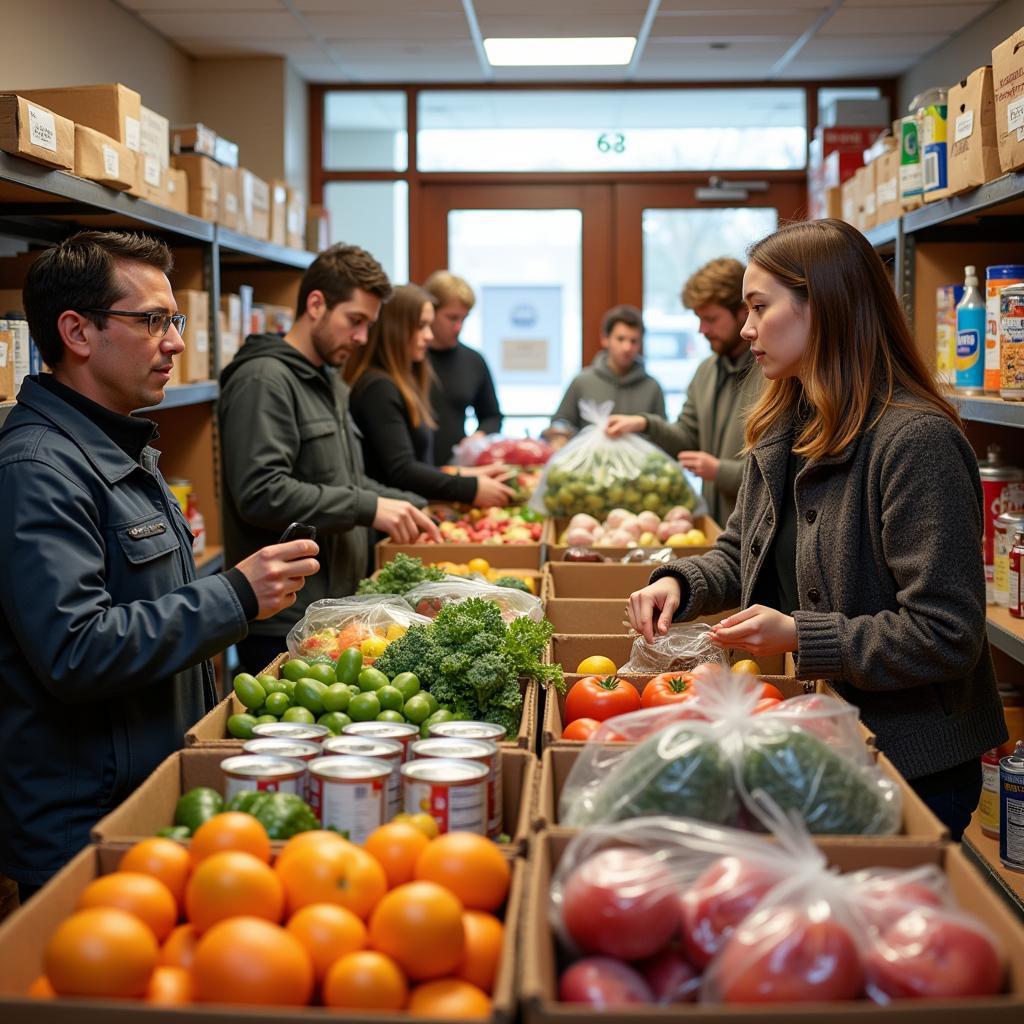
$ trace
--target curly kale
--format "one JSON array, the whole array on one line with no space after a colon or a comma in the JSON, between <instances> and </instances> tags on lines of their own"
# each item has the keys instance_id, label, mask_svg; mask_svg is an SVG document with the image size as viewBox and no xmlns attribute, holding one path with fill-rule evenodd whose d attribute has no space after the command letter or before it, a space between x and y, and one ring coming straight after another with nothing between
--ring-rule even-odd
<instances>
[{"instance_id":1,"label":"curly kale","mask_svg":"<svg viewBox=\"0 0 1024 1024\"><path fill-rule=\"evenodd\" d=\"M360 581L357 593L362 594L390 594L403 595L423 582L440 582L444 577L442 570L424 565L420 558L398 553L392 561L385 564L381 569L376 580L369 578Z\"/></svg>"},{"instance_id":2,"label":"curly kale","mask_svg":"<svg viewBox=\"0 0 1024 1024\"><path fill-rule=\"evenodd\" d=\"M504 650L514 661L517 675L532 677L544 687L554 686L559 692L564 692L565 684L561 665L547 665L542 662L547 645L554 631L551 623L546 620L537 623L523 615L509 624Z\"/></svg>"},{"instance_id":3,"label":"curly kale","mask_svg":"<svg viewBox=\"0 0 1024 1024\"><path fill-rule=\"evenodd\" d=\"M509 575L496 578L493 582L494 585L511 589L515 589L527 593L531 593L529 587L522 578Z\"/></svg>"},{"instance_id":4,"label":"curly kale","mask_svg":"<svg viewBox=\"0 0 1024 1024\"><path fill-rule=\"evenodd\" d=\"M426 671L434 662L435 654L427 626L423 625L414 625L409 628L405 634L391 642L376 660L374 666L391 678L403 672L411 672L419 677L422 685L429 689L429 684L426 678Z\"/></svg>"}]
</instances>

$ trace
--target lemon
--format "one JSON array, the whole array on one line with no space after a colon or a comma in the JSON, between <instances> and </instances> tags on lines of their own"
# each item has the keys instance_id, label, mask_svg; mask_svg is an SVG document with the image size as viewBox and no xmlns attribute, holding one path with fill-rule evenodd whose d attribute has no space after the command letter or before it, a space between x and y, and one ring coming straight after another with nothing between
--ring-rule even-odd
<instances>
[{"instance_id":1,"label":"lemon","mask_svg":"<svg viewBox=\"0 0 1024 1024\"><path fill-rule=\"evenodd\" d=\"M375 658L384 653L388 643L386 639L379 637L371 637L362 641L360 645L360 650L364 658Z\"/></svg>"},{"instance_id":2,"label":"lemon","mask_svg":"<svg viewBox=\"0 0 1024 1024\"><path fill-rule=\"evenodd\" d=\"M388 627L385 640L389 643L404 635L407 631L407 627L395 623L391 623Z\"/></svg>"},{"instance_id":3,"label":"lemon","mask_svg":"<svg viewBox=\"0 0 1024 1024\"><path fill-rule=\"evenodd\" d=\"M491 568L490 564L486 559L477 557L470 560L467 564L467 568L470 573L478 573L487 575Z\"/></svg>"},{"instance_id":4,"label":"lemon","mask_svg":"<svg viewBox=\"0 0 1024 1024\"><path fill-rule=\"evenodd\" d=\"M751 659L746 659L735 662L731 667L733 672L754 675L760 675L761 670L757 662Z\"/></svg>"},{"instance_id":5,"label":"lemon","mask_svg":"<svg viewBox=\"0 0 1024 1024\"><path fill-rule=\"evenodd\" d=\"M614 662L610 659L604 656L590 656L581 661L576 670L577 674L594 675L603 675L601 676L613 675L617 672L617 668Z\"/></svg>"}]
</instances>

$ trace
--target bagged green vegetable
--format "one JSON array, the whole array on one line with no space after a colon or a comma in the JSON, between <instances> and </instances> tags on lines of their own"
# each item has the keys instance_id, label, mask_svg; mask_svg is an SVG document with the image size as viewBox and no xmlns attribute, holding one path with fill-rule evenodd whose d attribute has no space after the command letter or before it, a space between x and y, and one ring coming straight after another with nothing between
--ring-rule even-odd
<instances>
[{"instance_id":1,"label":"bagged green vegetable","mask_svg":"<svg viewBox=\"0 0 1024 1024\"><path fill-rule=\"evenodd\" d=\"M308 805L297 795L289 793L261 793L257 791L247 791L238 794L228 805L227 810L246 812L256 818L265 828L271 840L286 840L299 833L320 828L320 822Z\"/></svg>"}]
</instances>

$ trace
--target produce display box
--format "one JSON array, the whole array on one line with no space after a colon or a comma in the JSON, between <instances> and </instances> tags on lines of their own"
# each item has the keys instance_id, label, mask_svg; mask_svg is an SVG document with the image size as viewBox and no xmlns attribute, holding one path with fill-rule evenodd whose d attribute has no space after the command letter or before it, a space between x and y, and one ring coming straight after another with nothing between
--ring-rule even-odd
<instances>
[{"instance_id":1,"label":"produce display box","mask_svg":"<svg viewBox=\"0 0 1024 1024\"><path fill-rule=\"evenodd\" d=\"M602 563L558 562L548 561L543 568L546 578L545 599L558 598L582 598L627 599L631 593L648 585L651 573L659 566L652 564L624 564Z\"/></svg>"},{"instance_id":2,"label":"produce display box","mask_svg":"<svg viewBox=\"0 0 1024 1024\"><path fill-rule=\"evenodd\" d=\"M290 1024L303 1020L371 1020L376 1024L408 1024L413 1018L406 1013L378 1013L362 1015L313 1007L305 1008L203 1003L171 1007L158 1007L138 1000L72 999L41 1000L25 996L26 989L42 973L44 952L49 938L62 920L74 911L80 893L93 880L116 869L128 846L124 844L86 847L57 874L31 901L12 914L0 927L0 958L5 966L0 979L0 1011L6 1024L132 1024L149 1020L161 1024L221 1024L240 1020ZM505 923L504 942L492 997L493 1011L488 1024L508 1024L514 1019L517 1004L519 935L526 884L525 862L513 860L511 882L503 916ZM448 1018L432 1018L439 1024L449 1024Z\"/></svg>"},{"instance_id":3,"label":"produce display box","mask_svg":"<svg viewBox=\"0 0 1024 1024\"><path fill-rule=\"evenodd\" d=\"M624 599L594 598L551 598L544 603L545 616L552 625L556 634L570 635L583 633L590 634L613 634L623 630L626 617L626 608Z\"/></svg>"},{"instance_id":4,"label":"produce display box","mask_svg":"<svg viewBox=\"0 0 1024 1024\"><path fill-rule=\"evenodd\" d=\"M702 555L712 550L716 539L722 533L722 529L710 516L700 515L693 518L693 528L702 530L709 541L708 545L690 546L675 546L671 549L677 558L693 555ZM547 518L541 540L547 545L547 557L549 561L556 562L562 561L569 546L557 542L558 538L567 527L569 518ZM598 546L594 549L610 559L620 559L636 549L620 547L604 547ZM651 550L660 550L667 545L662 544L653 546Z\"/></svg>"},{"instance_id":5,"label":"produce display box","mask_svg":"<svg viewBox=\"0 0 1024 1024\"><path fill-rule=\"evenodd\" d=\"M185 733L185 747L216 747L228 750L239 750L243 741L230 736L227 731L227 721L231 715L247 711L233 691ZM540 687L533 679L520 679L520 685L523 696L523 712L519 732L513 737L509 737L501 746L533 750L536 740L541 701ZM286 653L281 655L259 673L279 677L280 668L290 656Z\"/></svg>"},{"instance_id":6,"label":"produce display box","mask_svg":"<svg viewBox=\"0 0 1024 1024\"><path fill-rule=\"evenodd\" d=\"M895 836L829 836L830 841L845 844L907 845L934 850L936 856L948 840L948 831L884 755L876 752L877 763L884 773L898 785L902 796L903 812L902 831ZM581 744L561 744L545 749L542 758L533 825L535 831L551 828L559 828L568 832L576 831L558 825L558 803L566 780L580 752ZM531 846L531 857L535 851Z\"/></svg>"},{"instance_id":7,"label":"produce display box","mask_svg":"<svg viewBox=\"0 0 1024 1024\"><path fill-rule=\"evenodd\" d=\"M154 835L159 829L173 824L175 805L182 794L200 785L224 792L224 777L220 767L222 760L238 751L219 748L194 747L176 752L168 757L128 798L93 827L90 837L94 843L132 842ZM531 752L512 748L502 748L503 818L505 831L513 838L508 850L520 853L531 833L537 787L538 762Z\"/></svg>"},{"instance_id":8,"label":"produce display box","mask_svg":"<svg viewBox=\"0 0 1024 1024\"><path fill-rule=\"evenodd\" d=\"M882 1007L867 1000L810 1004L750 1004L745 1006L669 1005L631 1005L626 1009L597 1013L589 1006L557 1002L559 956L549 920L549 902L552 876L569 842L570 833L551 832L540 835L532 847L521 933L521 995L525 1024L592 1024L596 1017L607 1024L631 1024L635 1022L703 1024L759 1024L763 1022L819 1024L828 1021L846 1024L927 1024L985 1020L986 1024L1017 1024L1024 1019L1024 927L986 886L957 847L934 848L863 841L856 843L820 839L818 845L832 864L845 872L871 867L910 868L935 862L942 866L958 904L968 909L1003 946L1009 962L1007 993L997 997L953 1001L901 1000Z\"/></svg>"},{"instance_id":9,"label":"produce display box","mask_svg":"<svg viewBox=\"0 0 1024 1024\"><path fill-rule=\"evenodd\" d=\"M542 564L542 543L496 544L399 544L386 539L376 543L376 569L380 568L400 553L420 558L425 564L443 561L461 563L476 558L486 559L493 568L515 568L539 570Z\"/></svg>"}]
</instances>

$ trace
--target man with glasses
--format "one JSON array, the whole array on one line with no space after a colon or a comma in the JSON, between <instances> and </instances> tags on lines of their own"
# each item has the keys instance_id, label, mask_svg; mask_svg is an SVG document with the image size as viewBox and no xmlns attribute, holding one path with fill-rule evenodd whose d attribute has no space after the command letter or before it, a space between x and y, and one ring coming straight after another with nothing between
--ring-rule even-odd
<instances>
[{"instance_id":1,"label":"man with glasses","mask_svg":"<svg viewBox=\"0 0 1024 1024\"><path fill-rule=\"evenodd\" d=\"M30 331L50 372L27 378L0 435L0 751L0 872L15 880L24 899L87 842L91 825L120 802L183 742L183 734L215 702L214 675L207 659L246 636L249 621L266 618L293 603L306 577L318 571L317 544L305 539L262 549L225 573L197 580L188 524L157 468L156 424L131 413L162 401L174 360L184 349L185 316L178 314L170 284L171 254L164 243L138 234L81 232L39 255L27 273L22 294Z\"/></svg>"}]
</instances>

